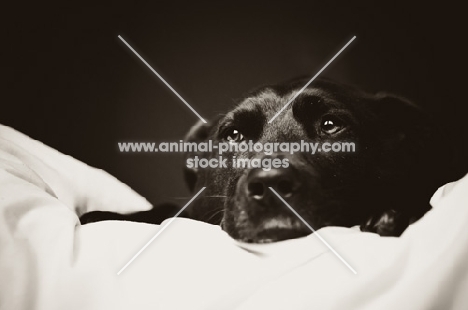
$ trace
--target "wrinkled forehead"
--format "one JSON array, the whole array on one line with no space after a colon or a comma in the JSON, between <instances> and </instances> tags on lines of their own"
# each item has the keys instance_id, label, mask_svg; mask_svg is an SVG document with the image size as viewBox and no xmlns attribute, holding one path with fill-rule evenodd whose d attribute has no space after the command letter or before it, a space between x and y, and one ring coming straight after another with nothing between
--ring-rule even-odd
<instances>
[{"instance_id":1,"label":"wrinkled forehead","mask_svg":"<svg viewBox=\"0 0 468 310\"><path fill-rule=\"evenodd\" d=\"M310 86L302 91L301 88L294 88L287 91L281 91L276 90L272 87L267 87L248 96L240 102L235 109L228 113L224 119L226 121L232 121L246 119L253 121L262 121L271 119L277 113L301 91L299 95L291 102L283 113L291 109L294 103L299 102L324 105L333 108L346 108L348 100L342 100L340 95L322 87L312 87Z\"/></svg>"}]
</instances>

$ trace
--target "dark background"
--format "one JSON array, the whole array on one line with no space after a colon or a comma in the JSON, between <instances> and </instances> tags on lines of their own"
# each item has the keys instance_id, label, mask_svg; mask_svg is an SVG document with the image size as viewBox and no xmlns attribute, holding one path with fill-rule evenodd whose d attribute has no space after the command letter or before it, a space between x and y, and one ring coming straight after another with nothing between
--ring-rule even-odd
<instances>
[{"instance_id":1,"label":"dark background","mask_svg":"<svg viewBox=\"0 0 468 310\"><path fill-rule=\"evenodd\" d=\"M120 34L206 119L227 110L237 98L259 85L278 82L303 74L315 74L354 34L358 38L332 64L322 75L372 91L385 90L405 96L428 109L440 122L449 128L448 134L467 150L465 69L460 66L466 56L462 48L466 39L466 24L462 8L446 2L430 7L427 2L377 5L363 2L297 1L244 3L240 2L154 2L146 5L130 3L65 8L58 4L34 6L21 2L20 7L8 8L2 47L7 53L3 70L6 81L0 104L0 123L11 126L59 150L91 165L104 169L131 186L152 202L175 201L182 204L189 195L182 178L183 161L180 154L123 154L118 152L117 141L179 141L197 120L196 116L173 94L117 39Z\"/></svg>"}]
</instances>

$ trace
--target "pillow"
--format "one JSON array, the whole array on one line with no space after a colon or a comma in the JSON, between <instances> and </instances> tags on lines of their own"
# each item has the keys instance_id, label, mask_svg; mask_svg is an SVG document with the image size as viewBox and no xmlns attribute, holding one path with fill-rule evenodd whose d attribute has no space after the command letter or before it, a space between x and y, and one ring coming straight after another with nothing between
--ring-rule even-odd
<instances>
[{"instance_id":1,"label":"pillow","mask_svg":"<svg viewBox=\"0 0 468 310\"><path fill-rule=\"evenodd\" d=\"M44 189L50 194L61 201L79 216L90 211L112 211L122 213L150 210L152 205L129 187L101 169L91 167L69 156L63 154L9 127L0 125L0 168L16 174L20 173L22 178L37 186Z\"/></svg>"}]
</instances>

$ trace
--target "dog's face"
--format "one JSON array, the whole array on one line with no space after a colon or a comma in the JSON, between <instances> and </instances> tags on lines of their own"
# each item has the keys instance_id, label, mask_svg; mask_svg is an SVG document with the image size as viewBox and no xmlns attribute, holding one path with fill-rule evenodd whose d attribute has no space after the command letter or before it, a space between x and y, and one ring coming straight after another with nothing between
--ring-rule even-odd
<instances>
[{"instance_id":1,"label":"dog's face","mask_svg":"<svg viewBox=\"0 0 468 310\"><path fill-rule=\"evenodd\" d=\"M209 140L239 144L249 141L264 143L271 142L313 142L322 145L326 142L354 142L355 152L299 152L294 154L278 152L269 155L253 152L234 152L223 154L224 158L249 159L288 161L288 167L273 168L267 171L260 168L237 168L230 165L226 168L186 169L186 178L192 190L196 191L203 186L207 187L202 197L194 202L189 212L193 218L207 222L218 224L233 238L247 242L270 242L300 237L310 234L310 230L269 188L273 188L314 230L327 226L350 226L361 225L361 229L376 232L382 235L399 235L408 225L411 218L420 217L429 207L426 200L422 203L416 200L429 189L416 185L419 171L415 166L420 160L422 139L427 133L427 125L419 109L401 98L379 94L373 95L326 80L317 80L303 92L272 122L268 122L308 80L296 80L282 85L265 87L250 94L234 109L211 124L198 124L190 132L186 140L193 142ZM215 152L211 154L201 153L187 155L209 158L220 156Z\"/></svg>"}]
</instances>

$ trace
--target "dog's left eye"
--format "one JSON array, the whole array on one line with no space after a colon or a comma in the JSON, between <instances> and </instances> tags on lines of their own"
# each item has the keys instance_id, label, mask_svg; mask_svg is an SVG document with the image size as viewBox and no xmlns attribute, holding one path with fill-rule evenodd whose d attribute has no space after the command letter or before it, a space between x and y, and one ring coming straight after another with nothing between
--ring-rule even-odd
<instances>
[{"instance_id":1,"label":"dog's left eye","mask_svg":"<svg viewBox=\"0 0 468 310\"><path fill-rule=\"evenodd\" d=\"M244 140L244 137L242 133L238 130L234 128L229 130L228 130L225 135L225 139L230 142L233 142L238 143Z\"/></svg>"},{"instance_id":2,"label":"dog's left eye","mask_svg":"<svg viewBox=\"0 0 468 310\"><path fill-rule=\"evenodd\" d=\"M327 134L334 134L340 131L344 128L344 125L342 121L335 117L329 116L327 116L322 119L321 124L321 131Z\"/></svg>"}]
</instances>

